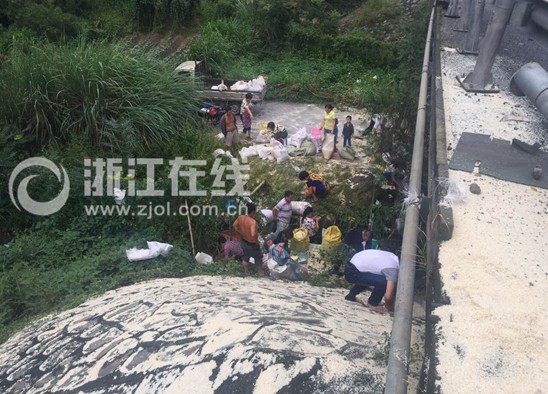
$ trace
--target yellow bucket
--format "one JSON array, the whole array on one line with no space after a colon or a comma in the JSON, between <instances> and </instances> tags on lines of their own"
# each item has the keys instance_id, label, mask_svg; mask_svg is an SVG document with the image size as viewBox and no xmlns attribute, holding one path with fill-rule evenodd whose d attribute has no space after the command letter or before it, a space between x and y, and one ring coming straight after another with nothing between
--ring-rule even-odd
<instances>
[{"instance_id":1,"label":"yellow bucket","mask_svg":"<svg viewBox=\"0 0 548 394\"><path fill-rule=\"evenodd\" d=\"M308 252L310 244L310 242L307 229L303 228L298 228L293 231L293 238L290 243L290 248L292 253L297 253Z\"/></svg>"}]
</instances>

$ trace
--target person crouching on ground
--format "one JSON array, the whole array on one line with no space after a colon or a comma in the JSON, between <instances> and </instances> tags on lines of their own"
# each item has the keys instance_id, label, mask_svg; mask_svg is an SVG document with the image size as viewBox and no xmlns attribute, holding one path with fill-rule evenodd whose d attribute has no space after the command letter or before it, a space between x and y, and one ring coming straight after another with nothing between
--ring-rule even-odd
<instances>
[{"instance_id":1,"label":"person crouching on ground","mask_svg":"<svg viewBox=\"0 0 548 394\"><path fill-rule=\"evenodd\" d=\"M240 241L232 240L227 240L224 236L220 236L218 240L219 243L223 252L223 263L227 263L230 257L234 257L237 261L241 261L243 257L243 252Z\"/></svg>"},{"instance_id":2,"label":"person crouching on ground","mask_svg":"<svg viewBox=\"0 0 548 394\"><path fill-rule=\"evenodd\" d=\"M321 216L314 214L313 208L309 206L310 207L306 207L300 220L300 227L304 228L308 231L308 235L310 239L310 242L315 243L320 243L316 236L318 235L321 239L321 234L319 233Z\"/></svg>"},{"instance_id":3,"label":"person crouching on ground","mask_svg":"<svg viewBox=\"0 0 548 394\"><path fill-rule=\"evenodd\" d=\"M291 258L287 243L275 243L271 240L266 242L266 244L270 257L267 263L272 279L285 279L295 281L302 281L308 273L307 269L301 265L297 263Z\"/></svg>"},{"instance_id":4,"label":"person crouching on ground","mask_svg":"<svg viewBox=\"0 0 548 394\"><path fill-rule=\"evenodd\" d=\"M301 171L299 174L299 180L306 180L306 185L305 198L312 198L314 202L321 198L325 197L329 189L329 185L321 175L309 173L306 171Z\"/></svg>"},{"instance_id":5,"label":"person crouching on ground","mask_svg":"<svg viewBox=\"0 0 548 394\"><path fill-rule=\"evenodd\" d=\"M247 203L247 214L239 216L235 221L233 225L234 230L240 234L241 238L241 245L243 253L242 261L245 273L250 275L250 267L251 257L254 261L253 262L257 267L259 276L264 276L263 264L262 260L263 256L258 237L258 228L256 218L256 206L252 203Z\"/></svg>"},{"instance_id":6,"label":"person crouching on ground","mask_svg":"<svg viewBox=\"0 0 548 394\"><path fill-rule=\"evenodd\" d=\"M271 121L267 125L267 129L271 134L273 139L277 140L279 142L284 145L286 144L286 140L288 136L288 133L286 129L282 126Z\"/></svg>"},{"instance_id":7,"label":"person crouching on ground","mask_svg":"<svg viewBox=\"0 0 548 394\"><path fill-rule=\"evenodd\" d=\"M347 264L344 272L346 280L354 285L348 294L345 299L351 301L356 301L356 296L371 286L373 289L368 301L367 306L377 312L394 311L395 293L399 270L399 259L395 254L385 251L370 249L356 253ZM384 295L385 307L379 305Z\"/></svg>"}]
</instances>

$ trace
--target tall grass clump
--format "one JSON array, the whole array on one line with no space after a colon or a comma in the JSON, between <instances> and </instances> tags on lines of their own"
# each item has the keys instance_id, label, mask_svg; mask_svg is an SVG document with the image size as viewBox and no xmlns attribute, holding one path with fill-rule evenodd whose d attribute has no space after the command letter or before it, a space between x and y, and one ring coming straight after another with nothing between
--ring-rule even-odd
<instances>
[{"instance_id":1,"label":"tall grass clump","mask_svg":"<svg viewBox=\"0 0 548 394\"><path fill-rule=\"evenodd\" d=\"M180 132L183 124L196 124L195 110L196 106L195 88L188 82L174 80L171 76L172 69L147 53L118 44L105 42L90 44L81 42L74 45L57 46L49 43L40 44L23 49L13 48L0 70L0 91L9 92L0 103L0 124L2 128L14 127L22 131L25 136L32 136L39 147L53 143L65 143L75 135L83 136L90 143L122 153L142 154L156 148L169 145Z\"/></svg>"}]
</instances>

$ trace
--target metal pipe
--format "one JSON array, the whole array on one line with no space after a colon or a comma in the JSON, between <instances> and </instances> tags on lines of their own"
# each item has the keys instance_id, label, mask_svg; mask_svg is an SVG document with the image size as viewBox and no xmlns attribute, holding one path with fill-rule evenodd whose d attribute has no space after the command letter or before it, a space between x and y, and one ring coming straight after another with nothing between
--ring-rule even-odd
<instances>
[{"instance_id":1,"label":"metal pipe","mask_svg":"<svg viewBox=\"0 0 548 394\"><path fill-rule=\"evenodd\" d=\"M445 17L454 18L459 18L459 4L459 0L450 0L447 11L445 15Z\"/></svg>"},{"instance_id":2,"label":"metal pipe","mask_svg":"<svg viewBox=\"0 0 548 394\"><path fill-rule=\"evenodd\" d=\"M461 32L467 32L469 29L469 22L471 18L471 14L472 10L471 1L473 0L463 0L462 2L461 17L456 28L453 30Z\"/></svg>"},{"instance_id":3,"label":"metal pipe","mask_svg":"<svg viewBox=\"0 0 548 394\"><path fill-rule=\"evenodd\" d=\"M472 26L466 37L464 48L459 52L463 54L478 54L479 48L480 35L481 25L483 17L485 5L485 0L476 0L475 9L472 15Z\"/></svg>"},{"instance_id":4,"label":"metal pipe","mask_svg":"<svg viewBox=\"0 0 548 394\"><path fill-rule=\"evenodd\" d=\"M546 30L548 30L548 7L544 7L544 9L540 4L532 11L531 16L531 20L534 22L539 26Z\"/></svg>"},{"instance_id":5,"label":"metal pipe","mask_svg":"<svg viewBox=\"0 0 548 394\"><path fill-rule=\"evenodd\" d=\"M397 290L395 310L391 337L385 389L385 394L407 394L408 369L411 337L413 304L414 296L414 284L417 244L419 225L419 204L410 204L406 211L405 221L400 262L400 269ZM424 138L426 122L426 105L428 88L430 52L435 11L435 6L431 14L426 41L423 62L413 150L409 189L413 193L420 195L424 146Z\"/></svg>"},{"instance_id":6,"label":"metal pipe","mask_svg":"<svg viewBox=\"0 0 548 394\"><path fill-rule=\"evenodd\" d=\"M495 58L498 49L502 40L507 24L510 19L515 2L515 0L498 0L495 6L495 11L487 29L487 31L481 45L480 52L473 71L463 80L457 77L463 88L467 91L487 93L490 92L498 92L499 90L494 87L491 71Z\"/></svg>"},{"instance_id":7,"label":"metal pipe","mask_svg":"<svg viewBox=\"0 0 548 394\"><path fill-rule=\"evenodd\" d=\"M510 86L510 91L516 95L521 96L526 95L537 107L544 116L548 119L548 72L536 62L532 62L524 65L512 76Z\"/></svg>"}]
</instances>

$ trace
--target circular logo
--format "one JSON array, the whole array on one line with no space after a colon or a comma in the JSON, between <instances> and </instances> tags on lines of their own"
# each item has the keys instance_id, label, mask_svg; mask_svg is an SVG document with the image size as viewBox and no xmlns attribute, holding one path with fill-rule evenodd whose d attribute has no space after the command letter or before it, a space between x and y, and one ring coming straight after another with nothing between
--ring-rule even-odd
<instances>
[{"instance_id":1,"label":"circular logo","mask_svg":"<svg viewBox=\"0 0 548 394\"><path fill-rule=\"evenodd\" d=\"M61 172L58 166L48 159L41 157L33 157L23 161L16 166L11 174L9 181L9 192L11 200L17 209L21 211L21 208L32 214L42 216L50 215L60 210L66 202L69 194L70 186L68 175L64 167L60 166L63 176L61 180ZM59 182L63 182L63 187L59 195L52 200L47 202L39 202L32 199L29 195L27 190L29 182L39 175L30 175L24 178L18 187L16 197L14 195L14 184L15 180L20 173L26 169L34 166L38 166L46 168L56 175Z\"/></svg>"}]
</instances>

